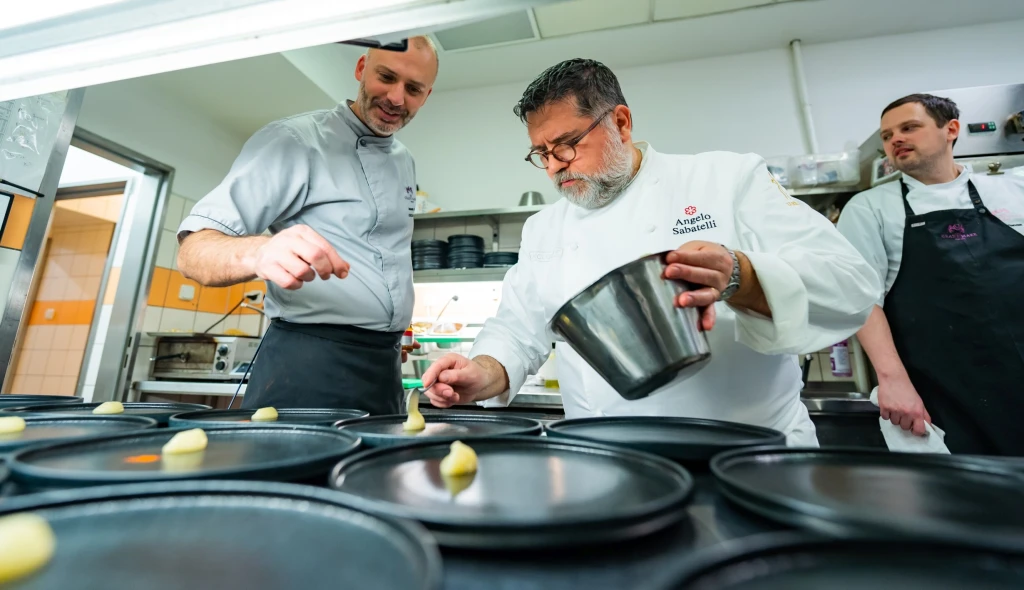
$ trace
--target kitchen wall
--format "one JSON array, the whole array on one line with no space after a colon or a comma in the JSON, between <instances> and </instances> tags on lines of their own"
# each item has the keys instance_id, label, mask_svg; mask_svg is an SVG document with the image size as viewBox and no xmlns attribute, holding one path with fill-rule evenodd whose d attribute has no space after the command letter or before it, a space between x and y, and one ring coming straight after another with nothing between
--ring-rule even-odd
<instances>
[{"instance_id":1,"label":"kitchen wall","mask_svg":"<svg viewBox=\"0 0 1024 590\"><path fill-rule=\"evenodd\" d=\"M185 278L177 268L178 243L175 236L179 224L189 213L195 202L178 195L171 195L156 255L156 262L144 316L143 328L144 332L203 332L242 300L244 293L255 290L266 292L265 285L261 280L229 287L201 287L198 283ZM239 308L234 311L229 318L216 325L210 333L259 335L261 315L252 310Z\"/></svg>"},{"instance_id":2,"label":"kitchen wall","mask_svg":"<svg viewBox=\"0 0 1024 590\"><path fill-rule=\"evenodd\" d=\"M43 271L33 298L30 295L28 325L15 355L14 376L10 388L12 393L62 395L75 395L86 345L98 300L103 272L123 200L122 194L60 201L56 204L51 228L41 263Z\"/></svg>"},{"instance_id":3,"label":"kitchen wall","mask_svg":"<svg viewBox=\"0 0 1024 590\"><path fill-rule=\"evenodd\" d=\"M240 151L244 140L188 105L163 95L145 80L128 80L91 87L87 90L78 126L174 168L175 173L158 245L143 327L144 331L203 331L241 300L243 292L255 290L266 291L262 280L230 288L201 288L197 283L186 279L176 268L177 250L176 229L198 200L219 183ZM258 334L260 328L259 315L252 310L237 310L230 318L216 327L213 331ZM183 298L182 286L192 287L192 297Z\"/></svg>"},{"instance_id":4,"label":"kitchen wall","mask_svg":"<svg viewBox=\"0 0 1024 590\"><path fill-rule=\"evenodd\" d=\"M971 86L1024 82L1024 67L1020 55L1020 35L1024 20L802 47L807 80L821 152L842 150L849 141L858 145L876 130L880 110L890 101L908 93ZM672 153L723 150L758 153L767 157L805 152L788 47L768 51L616 70L634 117L634 138L650 141L657 151ZM550 204L558 195L544 173L523 161L529 144L524 128L511 111L529 80L520 83L434 93L412 123L398 135L416 157L419 187L447 211L516 205L522 192L540 190ZM572 56L552 56L552 63Z\"/></svg>"}]
</instances>

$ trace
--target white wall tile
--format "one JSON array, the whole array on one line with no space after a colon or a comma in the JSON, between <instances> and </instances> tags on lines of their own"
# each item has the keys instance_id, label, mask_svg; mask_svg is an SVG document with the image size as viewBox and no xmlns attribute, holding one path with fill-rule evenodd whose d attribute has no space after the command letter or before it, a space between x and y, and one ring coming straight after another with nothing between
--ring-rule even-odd
<instances>
[{"instance_id":1,"label":"white wall tile","mask_svg":"<svg viewBox=\"0 0 1024 590\"><path fill-rule=\"evenodd\" d=\"M215 331L222 332L226 332L233 329L235 330L239 329L239 318L243 316L240 315L231 315L218 325Z\"/></svg>"},{"instance_id":2,"label":"white wall tile","mask_svg":"<svg viewBox=\"0 0 1024 590\"><path fill-rule=\"evenodd\" d=\"M239 316L239 324L238 329L250 335L256 336L260 335L260 319L263 317L255 313L250 315L243 315Z\"/></svg>"},{"instance_id":3,"label":"white wall tile","mask_svg":"<svg viewBox=\"0 0 1024 590\"><path fill-rule=\"evenodd\" d=\"M200 333L208 328L224 314L201 312L196 312L192 330L197 333ZM223 333L223 322L214 326L210 333L215 334Z\"/></svg>"},{"instance_id":4,"label":"white wall tile","mask_svg":"<svg viewBox=\"0 0 1024 590\"><path fill-rule=\"evenodd\" d=\"M142 330L145 332L159 332L161 316L164 308L150 306L146 308L144 313Z\"/></svg>"},{"instance_id":5,"label":"white wall tile","mask_svg":"<svg viewBox=\"0 0 1024 590\"><path fill-rule=\"evenodd\" d=\"M195 316L195 312L168 308L164 308L161 317L159 331L164 332L174 331L185 332L191 332L193 328Z\"/></svg>"},{"instance_id":6,"label":"white wall tile","mask_svg":"<svg viewBox=\"0 0 1024 590\"><path fill-rule=\"evenodd\" d=\"M156 257L156 265L161 267L170 269L176 267L177 243L174 231L164 229L161 232Z\"/></svg>"},{"instance_id":7,"label":"white wall tile","mask_svg":"<svg viewBox=\"0 0 1024 590\"><path fill-rule=\"evenodd\" d=\"M171 194L168 200L164 220L163 228L175 232L180 224L185 199L180 196Z\"/></svg>"}]
</instances>

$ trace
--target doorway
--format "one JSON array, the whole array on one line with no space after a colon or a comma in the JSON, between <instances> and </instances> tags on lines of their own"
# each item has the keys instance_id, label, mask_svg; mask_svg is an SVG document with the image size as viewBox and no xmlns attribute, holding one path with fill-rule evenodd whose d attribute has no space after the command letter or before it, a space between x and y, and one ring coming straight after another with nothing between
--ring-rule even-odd
<instances>
[{"instance_id":1,"label":"doorway","mask_svg":"<svg viewBox=\"0 0 1024 590\"><path fill-rule=\"evenodd\" d=\"M111 263L114 239L123 215L126 185L137 175L134 171L71 146L63 170L50 221L43 242L37 267L41 271L34 274L26 303L27 312L12 358L13 378L8 380L10 394L82 395L82 389L94 387L95 375L87 375L86 352L90 342L102 342L104 333L103 307L111 305L118 274Z\"/></svg>"}]
</instances>

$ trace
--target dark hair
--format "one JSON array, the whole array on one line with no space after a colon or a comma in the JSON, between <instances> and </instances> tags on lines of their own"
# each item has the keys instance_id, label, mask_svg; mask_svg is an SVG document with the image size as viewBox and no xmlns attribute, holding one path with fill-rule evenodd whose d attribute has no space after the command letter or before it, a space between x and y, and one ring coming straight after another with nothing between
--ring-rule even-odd
<instances>
[{"instance_id":1,"label":"dark hair","mask_svg":"<svg viewBox=\"0 0 1024 590\"><path fill-rule=\"evenodd\" d=\"M922 105L930 117L936 122L937 126L945 126L950 120L959 119L960 112L955 102L949 99L928 94L922 94L918 93L905 96L891 103L882 110L882 117L889 111L905 104L913 103L917 103ZM957 140L955 139L953 143L954 147Z\"/></svg>"},{"instance_id":2,"label":"dark hair","mask_svg":"<svg viewBox=\"0 0 1024 590\"><path fill-rule=\"evenodd\" d=\"M626 102L617 79L610 69L598 61L588 59L576 58L561 62L547 69L528 85L520 99L513 109L514 114L526 124L528 115L550 103L571 98L575 100L578 113L582 116L597 116L608 110Z\"/></svg>"}]
</instances>

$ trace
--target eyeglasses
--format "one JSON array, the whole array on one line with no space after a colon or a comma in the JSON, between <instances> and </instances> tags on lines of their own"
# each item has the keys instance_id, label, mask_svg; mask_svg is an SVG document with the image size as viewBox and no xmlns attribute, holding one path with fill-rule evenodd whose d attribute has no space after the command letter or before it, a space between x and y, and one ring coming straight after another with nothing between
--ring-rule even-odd
<instances>
[{"instance_id":1,"label":"eyeglasses","mask_svg":"<svg viewBox=\"0 0 1024 590\"><path fill-rule=\"evenodd\" d=\"M549 155L555 159L564 163L569 163L575 160L576 156L576 145L603 120L603 118L613 111L614 106L595 119L593 123L582 133L574 139L568 142L556 144L549 150L540 151L540 150L531 151L524 160L539 168L543 169L547 167Z\"/></svg>"}]
</instances>

